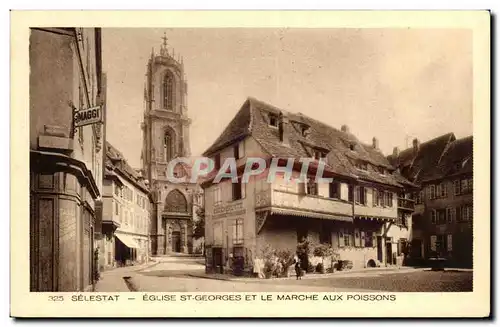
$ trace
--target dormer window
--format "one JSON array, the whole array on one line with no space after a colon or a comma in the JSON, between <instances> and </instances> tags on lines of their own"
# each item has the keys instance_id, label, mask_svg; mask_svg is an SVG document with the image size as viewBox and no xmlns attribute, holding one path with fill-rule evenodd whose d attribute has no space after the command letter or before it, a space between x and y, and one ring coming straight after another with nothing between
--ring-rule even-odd
<instances>
[{"instance_id":1,"label":"dormer window","mask_svg":"<svg viewBox=\"0 0 500 327\"><path fill-rule=\"evenodd\" d=\"M355 145L354 144L350 144L349 147L351 151L354 151L355 147Z\"/></svg>"},{"instance_id":2,"label":"dormer window","mask_svg":"<svg viewBox=\"0 0 500 327\"><path fill-rule=\"evenodd\" d=\"M356 168L362 170L367 171L368 169L368 164L365 162L357 162L355 165Z\"/></svg>"},{"instance_id":3,"label":"dormer window","mask_svg":"<svg viewBox=\"0 0 500 327\"><path fill-rule=\"evenodd\" d=\"M278 127L278 116L274 114L270 113L269 116L269 125L273 127Z\"/></svg>"},{"instance_id":4,"label":"dormer window","mask_svg":"<svg viewBox=\"0 0 500 327\"><path fill-rule=\"evenodd\" d=\"M318 150L313 150L313 158L316 160L320 160L322 158L326 158L326 153L322 151Z\"/></svg>"},{"instance_id":5,"label":"dormer window","mask_svg":"<svg viewBox=\"0 0 500 327\"><path fill-rule=\"evenodd\" d=\"M310 127L306 125L302 125L301 128L303 138L304 137L308 137L310 133Z\"/></svg>"}]
</instances>

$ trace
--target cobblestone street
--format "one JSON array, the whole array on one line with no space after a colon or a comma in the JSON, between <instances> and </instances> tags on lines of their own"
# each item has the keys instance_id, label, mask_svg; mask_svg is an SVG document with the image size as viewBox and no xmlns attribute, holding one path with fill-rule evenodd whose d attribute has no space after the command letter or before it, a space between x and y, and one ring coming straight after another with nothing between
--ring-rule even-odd
<instances>
[{"instance_id":1,"label":"cobblestone street","mask_svg":"<svg viewBox=\"0 0 500 327\"><path fill-rule=\"evenodd\" d=\"M132 276L131 282L137 290L143 292L371 292L381 291L396 292L463 292L472 291L472 279L473 275L471 271L464 271L452 270L436 272L425 269L407 269L383 271L368 271L340 273L331 275L309 275L300 281L293 278L285 279L247 279L227 280L213 279L214 275L205 275L202 258L174 258L164 257L157 259L158 263L134 270L127 269L115 272L111 271L105 274L103 281L98 284L97 291L126 291L127 286L123 280L123 276Z\"/></svg>"},{"instance_id":2,"label":"cobblestone street","mask_svg":"<svg viewBox=\"0 0 500 327\"><path fill-rule=\"evenodd\" d=\"M375 274L370 273L349 275L345 275L341 277L328 278L306 279L301 281L304 285L319 287L326 291L340 287L347 289L349 291L362 289L367 290L397 292L465 292L472 291L473 274L469 271L440 271L420 270L408 272ZM264 281L278 285L295 284L295 281L285 280L277 280L273 281Z\"/></svg>"}]
</instances>

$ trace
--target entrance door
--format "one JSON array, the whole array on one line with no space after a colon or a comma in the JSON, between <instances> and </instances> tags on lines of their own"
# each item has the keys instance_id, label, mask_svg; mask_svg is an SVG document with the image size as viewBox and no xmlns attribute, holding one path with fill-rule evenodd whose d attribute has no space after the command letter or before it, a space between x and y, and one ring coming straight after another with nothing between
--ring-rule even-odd
<instances>
[{"instance_id":1,"label":"entrance door","mask_svg":"<svg viewBox=\"0 0 500 327\"><path fill-rule=\"evenodd\" d=\"M172 251L175 252L181 252L181 246L180 241L181 243L180 236L180 232L176 231L175 231L173 232L172 233Z\"/></svg>"},{"instance_id":2,"label":"entrance door","mask_svg":"<svg viewBox=\"0 0 500 327\"><path fill-rule=\"evenodd\" d=\"M223 273L223 257L222 248L213 248L212 251L213 258L212 263L213 261L213 266L214 272L219 273Z\"/></svg>"},{"instance_id":3,"label":"entrance door","mask_svg":"<svg viewBox=\"0 0 500 327\"><path fill-rule=\"evenodd\" d=\"M389 240L386 244L386 262L389 264L395 264L395 262L393 262L393 258L392 253L393 253L392 248L392 242L389 242Z\"/></svg>"},{"instance_id":4,"label":"entrance door","mask_svg":"<svg viewBox=\"0 0 500 327\"><path fill-rule=\"evenodd\" d=\"M382 248L383 244L382 241L382 236L377 236L377 258L379 262L383 263L383 252Z\"/></svg>"},{"instance_id":5,"label":"entrance door","mask_svg":"<svg viewBox=\"0 0 500 327\"><path fill-rule=\"evenodd\" d=\"M422 258L422 241L418 239L414 239L411 243L411 254L410 254L412 258Z\"/></svg>"}]
</instances>

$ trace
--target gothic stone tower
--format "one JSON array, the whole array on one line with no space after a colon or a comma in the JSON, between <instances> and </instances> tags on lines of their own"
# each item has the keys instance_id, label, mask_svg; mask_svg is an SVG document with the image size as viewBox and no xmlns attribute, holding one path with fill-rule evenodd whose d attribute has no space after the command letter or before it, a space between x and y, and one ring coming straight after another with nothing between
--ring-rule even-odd
<instances>
[{"instance_id":1,"label":"gothic stone tower","mask_svg":"<svg viewBox=\"0 0 500 327\"><path fill-rule=\"evenodd\" d=\"M189 133L190 120L187 115L187 85L184 73L183 59L175 58L175 51L168 51L166 35L158 55L153 50L147 65L146 80L144 92L145 103L144 120L141 126L143 134L143 148L141 157L143 172L150 182L150 186L154 203L151 209L150 234L151 238L151 251L154 256L173 252L192 253L193 205L192 195L196 185L172 183L168 181L166 171L168 162L177 157L190 157ZM177 166L174 174L178 175L187 173L182 167Z\"/></svg>"}]
</instances>

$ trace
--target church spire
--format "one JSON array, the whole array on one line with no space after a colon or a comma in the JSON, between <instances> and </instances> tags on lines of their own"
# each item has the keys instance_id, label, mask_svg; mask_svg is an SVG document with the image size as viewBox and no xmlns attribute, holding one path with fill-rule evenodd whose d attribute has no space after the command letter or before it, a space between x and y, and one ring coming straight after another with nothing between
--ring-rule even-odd
<instances>
[{"instance_id":1,"label":"church spire","mask_svg":"<svg viewBox=\"0 0 500 327\"><path fill-rule=\"evenodd\" d=\"M160 52L161 55L164 56L168 55L167 43L168 39L166 35L166 32L164 32L164 36L162 38L163 41Z\"/></svg>"}]
</instances>

